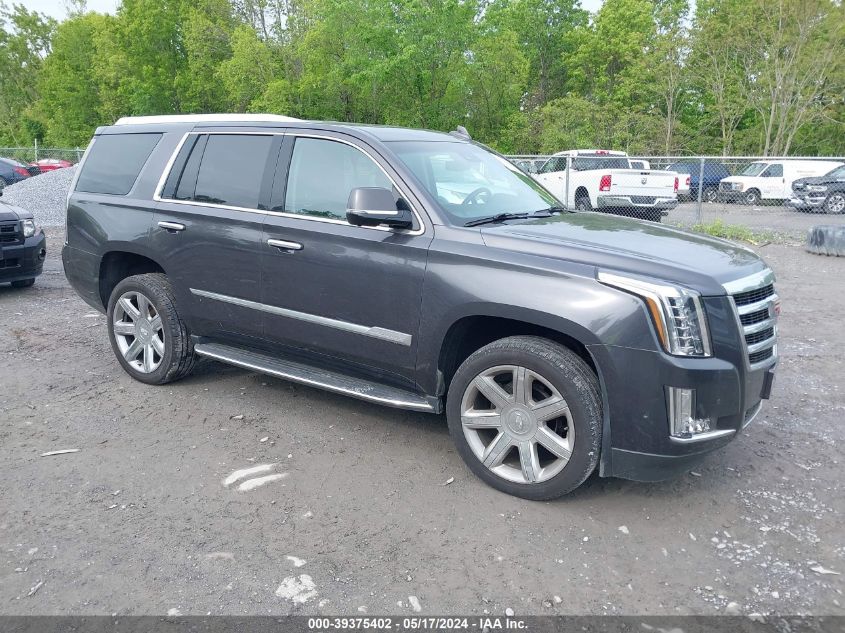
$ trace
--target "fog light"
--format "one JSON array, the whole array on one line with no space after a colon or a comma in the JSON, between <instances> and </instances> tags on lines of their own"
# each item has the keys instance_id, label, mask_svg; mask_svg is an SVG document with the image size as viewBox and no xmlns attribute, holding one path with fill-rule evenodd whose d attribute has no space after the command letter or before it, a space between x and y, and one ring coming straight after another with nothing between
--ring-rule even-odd
<instances>
[{"instance_id":1,"label":"fog light","mask_svg":"<svg viewBox=\"0 0 845 633\"><path fill-rule=\"evenodd\" d=\"M672 387L667 387L668 401L668 409L671 437L687 439L699 434L711 432L710 418L695 419L696 399L696 393L694 389L688 389Z\"/></svg>"}]
</instances>

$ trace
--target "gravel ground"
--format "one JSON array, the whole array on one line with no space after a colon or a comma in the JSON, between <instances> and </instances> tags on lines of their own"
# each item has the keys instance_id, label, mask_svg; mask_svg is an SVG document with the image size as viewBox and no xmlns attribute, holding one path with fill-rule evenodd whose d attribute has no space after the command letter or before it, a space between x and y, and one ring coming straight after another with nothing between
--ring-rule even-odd
<instances>
[{"instance_id":1,"label":"gravel ground","mask_svg":"<svg viewBox=\"0 0 845 633\"><path fill-rule=\"evenodd\" d=\"M845 226L845 214L833 215L814 213L803 213L787 207L776 205L747 206L742 204L704 203L702 207L702 222L707 223L720 220L729 225L737 225L747 227L758 233L769 233L803 241L811 227L818 225L832 225ZM696 203L682 203L668 214L664 222L689 227L697 223Z\"/></svg>"},{"instance_id":2,"label":"gravel ground","mask_svg":"<svg viewBox=\"0 0 845 633\"><path fill-rule=\"evenodd\" d=\"M77 166L42 173L5 188L1 201L21 207L32 212L37 224L44 227L64 226L65 221L67 194Z\"/></svg>"},{"instance_id":3,"label":"gravel ground","mask_svg":"<svg viewBox=\"0 0 845 633\"><path fill-rule=\"evenodd\" d=\"M161 388L134 382L120 368L108 344L104 318L87 307L66 284L58 257L62 231L52 228L45 272L28 291L0 287L0 482L0 611L4 614L283 614L287 613L406 614L419 613L616 614L812 613L844 615L845 555L843 464L845 397L843 379L845 258L823 258L779 242L760 249L777 273L783 304L779 368L773 398L746 432L694 470L666 483L648 484L593 478L571 496L554 502L528 502L493 491L468 472L455 452L442 417L387 409L207 361L191 377ZM41 454L62 448L79 451L45 457ZM245 484L267 476L260 488Z\"/></svg>"}]
</instances>

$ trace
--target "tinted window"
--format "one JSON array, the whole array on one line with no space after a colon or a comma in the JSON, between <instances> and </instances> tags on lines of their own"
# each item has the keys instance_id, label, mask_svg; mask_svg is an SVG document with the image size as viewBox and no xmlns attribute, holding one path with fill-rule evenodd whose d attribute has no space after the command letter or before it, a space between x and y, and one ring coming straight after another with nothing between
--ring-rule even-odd
<instances>
[{"instance_id":1,"label":"tinted window","mask_svg":"<svg viewBox=\"0 0 845 633\"><path fill-rule=\"evenodd\" d=\"M836 168L827 174L826 173L826 177L830 178L837 179L845 178L845 166Z\"/></svg>"},{"instance_id":2,"label":"tinted window","mask_svg":"<svg viewBox=\"0 0 845 633\"><path fill-rule=\"evenodd\" d=\"M579 171L606 169L629 169L628 159L623 157L614 158L600 157L578 157L573 160L573 169Z\"/></svg>"},{"instance_id":3,"label":"tinted window","mask_svg":"<svg viewBox=\"0 0 845 633\"><path fill-rule=\"evenodd\" d=\"M320 139L298 138L295 143L289 171L284 210L288 212L313 216L345 219L348 199L352 189L360 187L377 187L392 189L392 183L376 164L367 156L357 149L344 143Z\"/></svg>"},{"instance_id":4,"label":"tinted window","mask_svg":"<svg viewBox=\"0 0 845 633\"><path fill-rule=\"evenodd\" d=\"M270 135L219 134L209 136L200 165L193 200L203 202L253 209L259 208L260 188L274 138ZM185 195L185 191L179 191L178 195Z\"/></svg>"},{"instance_id":5,"label":"tinted window","mask_svg":"<svg viewBox=\"0 0 845 633\"><path fill-rule=\"evenodd\" d=\"M566 171L566 157L551 157L541 168L539 173L549 173L561 171Z\"/></svg>"},{"instance_id":6,"label":"tinted window","mask_svg":"<svg viewBox=\"0 0 845 633\"><path fill-rule=\"evenodd\" d=\"M96 138L82 169L76 187L76 191L121 195L127 194L132 188L144 164L162 136L161 134L118 134L114 135L101 135Z\"/></svg>"}]
</instances>

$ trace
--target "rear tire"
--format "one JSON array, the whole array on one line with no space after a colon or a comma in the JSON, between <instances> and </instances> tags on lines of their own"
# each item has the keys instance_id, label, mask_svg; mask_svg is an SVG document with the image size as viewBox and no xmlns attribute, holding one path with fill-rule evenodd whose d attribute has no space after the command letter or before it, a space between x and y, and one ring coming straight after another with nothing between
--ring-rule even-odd
<instances>
[{"instance_id":1,"label":"rear tire","mask_svg":"<svg viewBox=\"0 0 845 633\"><path fill-rule=\"evenodd\" d=\"M571 350L550 340L533 336L515 336L496 341L476 351L461 364L450 384L447 399L447 418L449 429L458 452L471 470L490 486L512 495L531 500L548 500L564 495L580 486L595 470L599 457L603 416L598 379L587 363Z\"/></svg>"},{"instance_id":2,"label":"rear tire","mask_svg":"<svg viewBox=\"0 0 845 633\"><path fill-rule=\"evenodd\" d=\"M33 286L35 282L35 278L30 279L15 281L11 282L11 286L15 288L20 288L18 289L27 288Z\"/></svg>"},{"instance_id":3,"label":"rear tire","mask_svg":"<svg viewBox=\"0 0 845 633\"><path fill-rule=\"evenodd\" d=\"M588 195L582 194L577 196L575 202L576 210L584 212L592 211L592 206Z\"/></svg>"},{"instance_id":4,"label":"rear tire","mask_svg":"<svg viewBox=\"0 0 845 633\"><path fill-rule=\"evenodd\" d=\"M108 332L113 351L126 372L135 379L145 383L159 385L175 381L189 374L193 368L196 357L187 327L178 314L173 290L167 277L160 273L148 273L129 277L119 282L112 292L107 310Z\"/></svg>"}]
</instances>

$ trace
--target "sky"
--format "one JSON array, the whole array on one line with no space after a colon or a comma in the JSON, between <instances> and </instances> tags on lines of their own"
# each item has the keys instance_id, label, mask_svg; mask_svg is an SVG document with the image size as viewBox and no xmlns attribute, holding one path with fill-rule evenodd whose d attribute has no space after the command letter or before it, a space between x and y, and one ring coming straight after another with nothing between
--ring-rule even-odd
<instances>
[{"instance_id":1,"label":"sky","mask_svg":"<svg viewBox=\"0 0 845 633\"><path fill-rule=\"evenodd\" d=\"M39 11L60 20L67 16L67 3L63 0L23 0L23 4L29 9ZM87 9L93 11L109 13L114 13L120 0L87 0ZM593 12L597 11L604 0L581 0L581 5L583 8Z\"/></svg>"}]
</instances>

